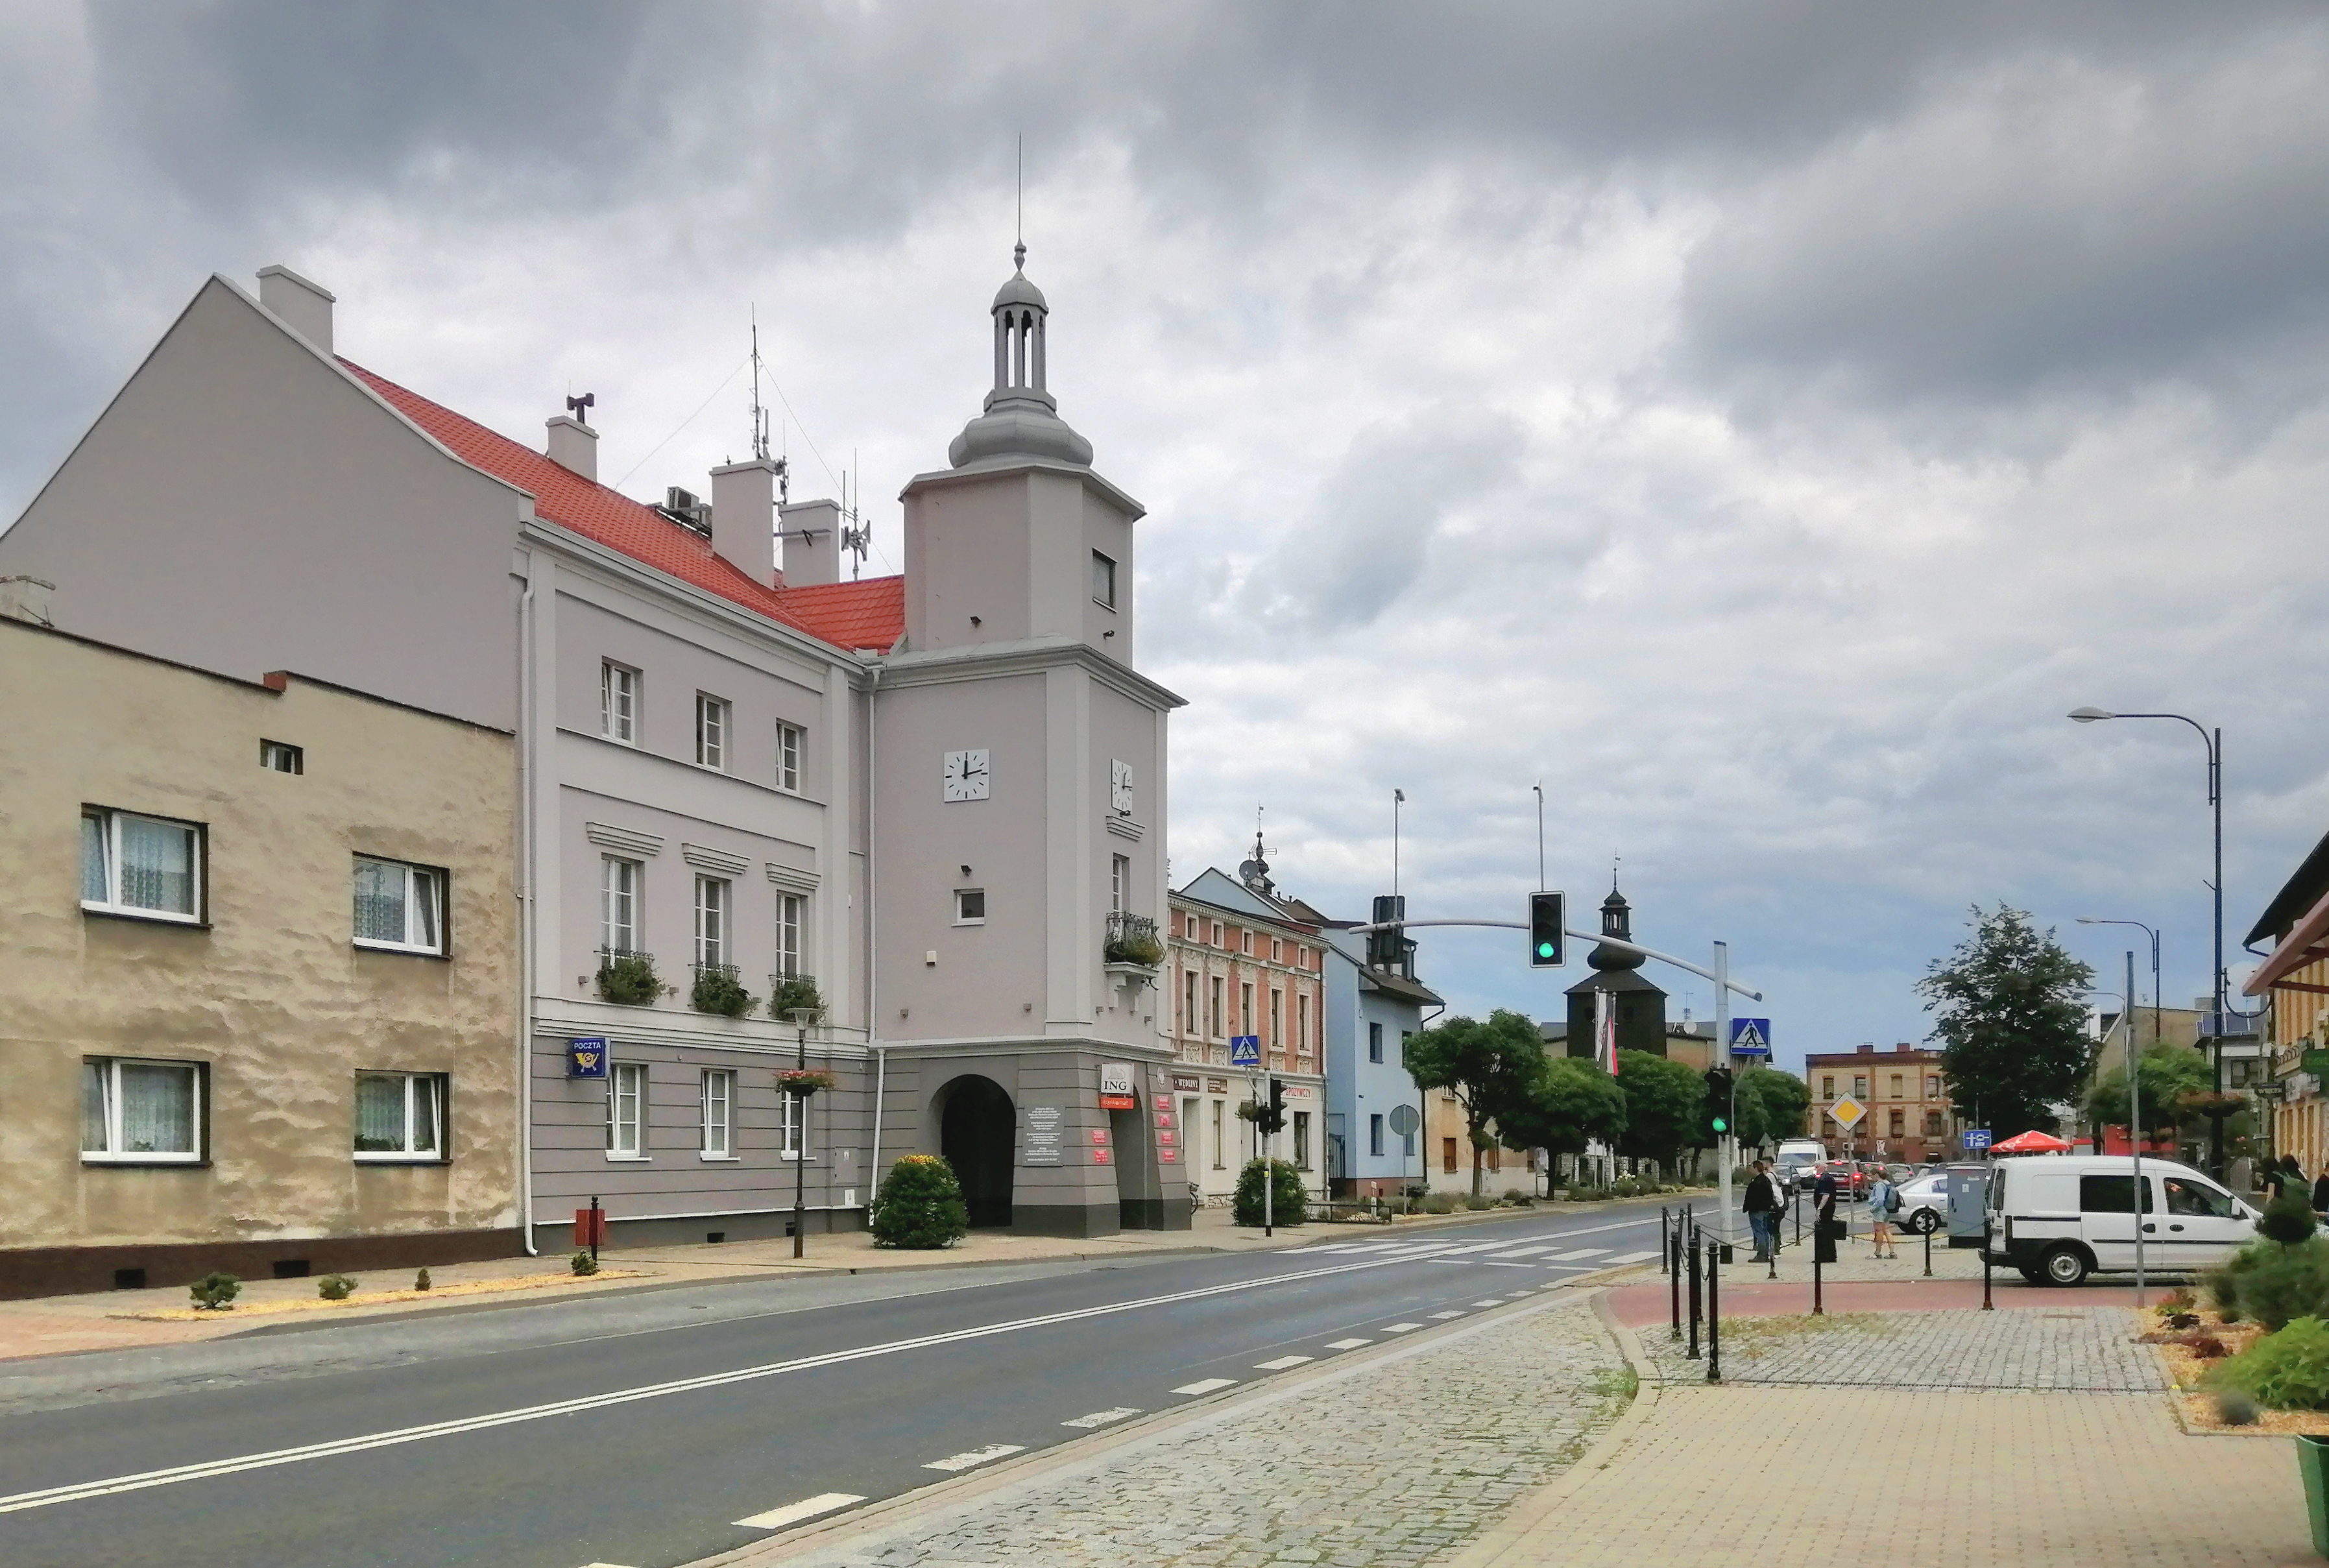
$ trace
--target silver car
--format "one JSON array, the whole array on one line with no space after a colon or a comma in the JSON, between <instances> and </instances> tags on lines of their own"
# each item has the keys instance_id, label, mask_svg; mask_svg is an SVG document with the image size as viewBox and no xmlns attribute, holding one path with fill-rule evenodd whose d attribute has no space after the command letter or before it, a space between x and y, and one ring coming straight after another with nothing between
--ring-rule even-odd
<instances>
[{"instance_id":1,"label":"silver car","mask_svg":"<svg viewBox=\"0 0 2329 1568\"><path fill-rule=\"evenodd\" d=\"M1891 1216L1894 1223L1904 1230L1920 1235L1936 1232L1947 1223L1949 1204L1948 1175L1944 1171L1917 1176L1897 1186L1902 1206Z\"/></svg>"}]
</instances>

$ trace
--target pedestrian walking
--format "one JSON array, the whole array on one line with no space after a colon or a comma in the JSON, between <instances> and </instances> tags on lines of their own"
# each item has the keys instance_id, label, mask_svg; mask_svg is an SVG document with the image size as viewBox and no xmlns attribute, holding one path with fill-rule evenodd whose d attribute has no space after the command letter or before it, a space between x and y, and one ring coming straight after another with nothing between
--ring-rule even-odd
<instances>
[{"instance_id":1,"label":"pedestrian walking","mask_svg":"<svg viewBox=\"0 0 2329 1568\"><path fill-rule=\"evenodd\" d=\"M1897 1189L1888 1176L1880 1173L1871 1186L1868 1195L1874 1258L1898 1257L1893 1246L1891 1223L1891 1215L1900 1202Z\"/></svg>"},{"instance_id":2,"label":"pedestrian walking","mask_svg":"<svg viewBox=\"0 0 2329 1568\"><path fill-rule=\"evenodd\" d=\"M1770 1161L1759 1158L1754 1165L1755 1174L1747 1185L1743 1200L1755 1243L1754 1261L1770 1261L1777 1251L1780 1217L1785 1208L1770 1172ZM2324 1181L2329 1181L2329 1172L2324 1172Z\"/></svg>"},{"instance_id":3,"label":"pedestrian walking","mask_svg":"<svg viewBox=\"0 0 2329 1568\"><path fill-rule=\"evenodd\" d=\"M2285 1195L2290 1174L2280 1160L2267 1160L2260 1174L2258 1186L2267 1204L2277 1201Z\"/></svg>"},{"instance_id":4,"label":"pedestrian walking","mask_svg":"<svg viewBox=\"0 0 2329 1568\"><path fill-rule=\"evenodd\" d=\"M2329 1162L2324 1162L2312 1187L2312 1205L2316 1214L2329 1216Z\"/></svg>"}]
</instances>

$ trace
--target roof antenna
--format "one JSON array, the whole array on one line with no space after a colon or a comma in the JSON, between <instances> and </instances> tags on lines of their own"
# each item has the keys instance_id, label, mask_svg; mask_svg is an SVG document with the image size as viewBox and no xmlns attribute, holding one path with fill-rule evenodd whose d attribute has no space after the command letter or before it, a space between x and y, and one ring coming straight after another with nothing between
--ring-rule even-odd
<instances>
[{"instance_id":1,"label":"roof antenna","mask_svg":"<svg viewBox=\"0 0 2329 1568\"><path fill-rule=\"evenodd\" d=\"M1017 184L1016 213L1014 220L1014 268L1023 272L1026 248L1023 242L1023 151L1024 138L1023 131L1017 134Z\"/></svg>"},{"instance_id":2,"label":"roof antenna","mask_svg":"<svg viewBox=\"0 0 2329 1568\"><path fill-rule=\"evenodd\" d=\"M769 423L771 412L761 400L762 361L758 345L756 306L747 306L750 323L750 360L752 373L751 400L751 451L757 460L770 461ZM780 506L788 499L788 468L784 458L778 458L774 459Z\"/></svg>"},{"instance_id":3,"label":"roof antenna","mask_svg":"<svg viewBox=\"0 0 2329 1568\"><path fill-rule=\"evenodd\" d=\"M857 467L857 450L853 449L850 469L843 475L844 524L841 531L841 546L853 554L852 581L858 581L862 574L862 568L870 542L870 525L863 521L851 498L853 495L862 496L862 482L853 485L850 480Z\"/></svg>"},{"instance_id":4,"label":"roof antenna","mask_svg":"<svg viewBox=\"0 0 2329 1568\"><path fill-rule=\"evenodd\" d=\"M586 411L595 406L595 393L586 393L579 396L569 395L564 401L570 415L579 422L588 424Z\"/></svg>"}]
</instances>

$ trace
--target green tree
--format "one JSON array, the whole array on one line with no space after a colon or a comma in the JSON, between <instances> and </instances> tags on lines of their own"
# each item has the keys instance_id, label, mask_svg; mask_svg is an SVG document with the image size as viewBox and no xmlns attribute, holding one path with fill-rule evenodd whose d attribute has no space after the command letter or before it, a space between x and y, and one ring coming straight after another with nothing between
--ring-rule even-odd
<instances>
[{"instance_id":1,"label":"green tree","mask_svg":"<svg viewBox=\"0 0 2329 1568\"><path fill-rule=\"evenodd\" d=\"M1803 1080L1775 1067L1759 1067L1741 1072L1737 1080L1740 1138L1742 1147L1762 1148L1789 1138L1803 1136L1806 1114L1811 1102L1810 1090Z\"/></svg>"},{"instance_id":2,"label":"green tree","mask_svg":"<svg viewBox=\"0 0 2329 1568\"><path fill-rule=\"evenodd\" d=\"M2137 1081L2145 1134L2153 1138L2204 1124L2204 1114L2192 1100L2211 1090L2210 1064L2197 1051L2178 1044L2163 1043L2145 1047L2138 1058ZM2124 1062L2107 1066L2098 1076L2082 1106L2082 1118L2089 1127L2127 1126L2130 1110Z\"/></svg>"},{"instance_id":3,"label":"green tree","mask_svg":"<svg viewBox=\"0 0 2329 1568\"><path fill-rule=\"evenodd\" d=\"M1627 1100L1617 1082L1592 1063L1563 1056L1548 1058L1519 1102L1504 1106L1497 1119L1498 1136L1515 1148L1544 1149L1554 1154L1581 1154L1591 1138L1614 1142L1627 1127Z\"/></svg>"},{"instance_id":4,"label":"green tree","mask_svg":"<svg viewBox=\"0 0 2329 1568\"><path fill-rule=\"evenodd\" d=\"M2051 1106L2080 1100L2094 1049L2085 1034L2085 995L2094 978L2090 967L2075 959L2056 942L2051 927L2041 934L2026 914L2002 902L1993 912L1972 907L1969 936L1945 959L1936 959L1916 987L1935 1016L1935 1034L1942 1043L1946 1072L1957 1111L1993 1129L1999 1141L2029 1129L2053 1131L2057 1119Z\"/></svg>"},{"instance_id":5,"label":"green tree","mask_svg":"<svg viewBox=\"0 0 2329 1568\"><path fill-rule=\"evenodd\" d=\"M1626 1100L1626 1129L1615 1142L1618 1154L1655 1159L1669 1172L1677 1167L1682 1148L1708 1145L1699 1117L1706 1098L1703 1075L1682 1063L1639 1051L1620 1050L1616 1082Z\"/></svg>"},{"instance_id":6,"label":"green tree","mask_svg":"<svg viewBox=\"0 0 2329 1568\"><path fill-rule=\"evenodd\" d=\"M1506 1111L1525 1111L1528 1091L1542 1070L1544 1056L1542 1036L1534 1021L1507 1009L1495 1009L1484 1023L1460 1015L1415 1034L1405 1043L1402 1063L1419 1089L1441 1089L1453 1093L1463 1107L1473 1153L1471 1191L1476 1196L1483 1189L1485 1148L1499 1143L1491 1129Z\"/></svg>"}]
</instances>

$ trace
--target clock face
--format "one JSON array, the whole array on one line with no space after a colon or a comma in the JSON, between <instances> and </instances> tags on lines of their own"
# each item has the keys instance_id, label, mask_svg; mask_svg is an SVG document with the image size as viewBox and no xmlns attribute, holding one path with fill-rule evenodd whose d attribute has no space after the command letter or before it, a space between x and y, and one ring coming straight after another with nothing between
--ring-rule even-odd
<instances>
[{"instance_id":1,"label":"clock face","mask_svg":"<svg viewBox=\"0 0 2329 1568\"><path fill-rule=\"evenodd\" d=\"M984 748L948 751L944 757L942 773L942 798L948 802L982 800L989 798L988 751Z\"/></svg>"},{"instance_id":2,"label":"clock face","mask_svg":"<svg viewBox=\"0 0 2329 1568\"><path fill-rule=\"evenodd\" d=\"M1122 760L1114 760L1112 764L1112 806L1118 814L1129 816L1133 808L1133 770L1130 764Z\"/></svg>"}]
</instances>

